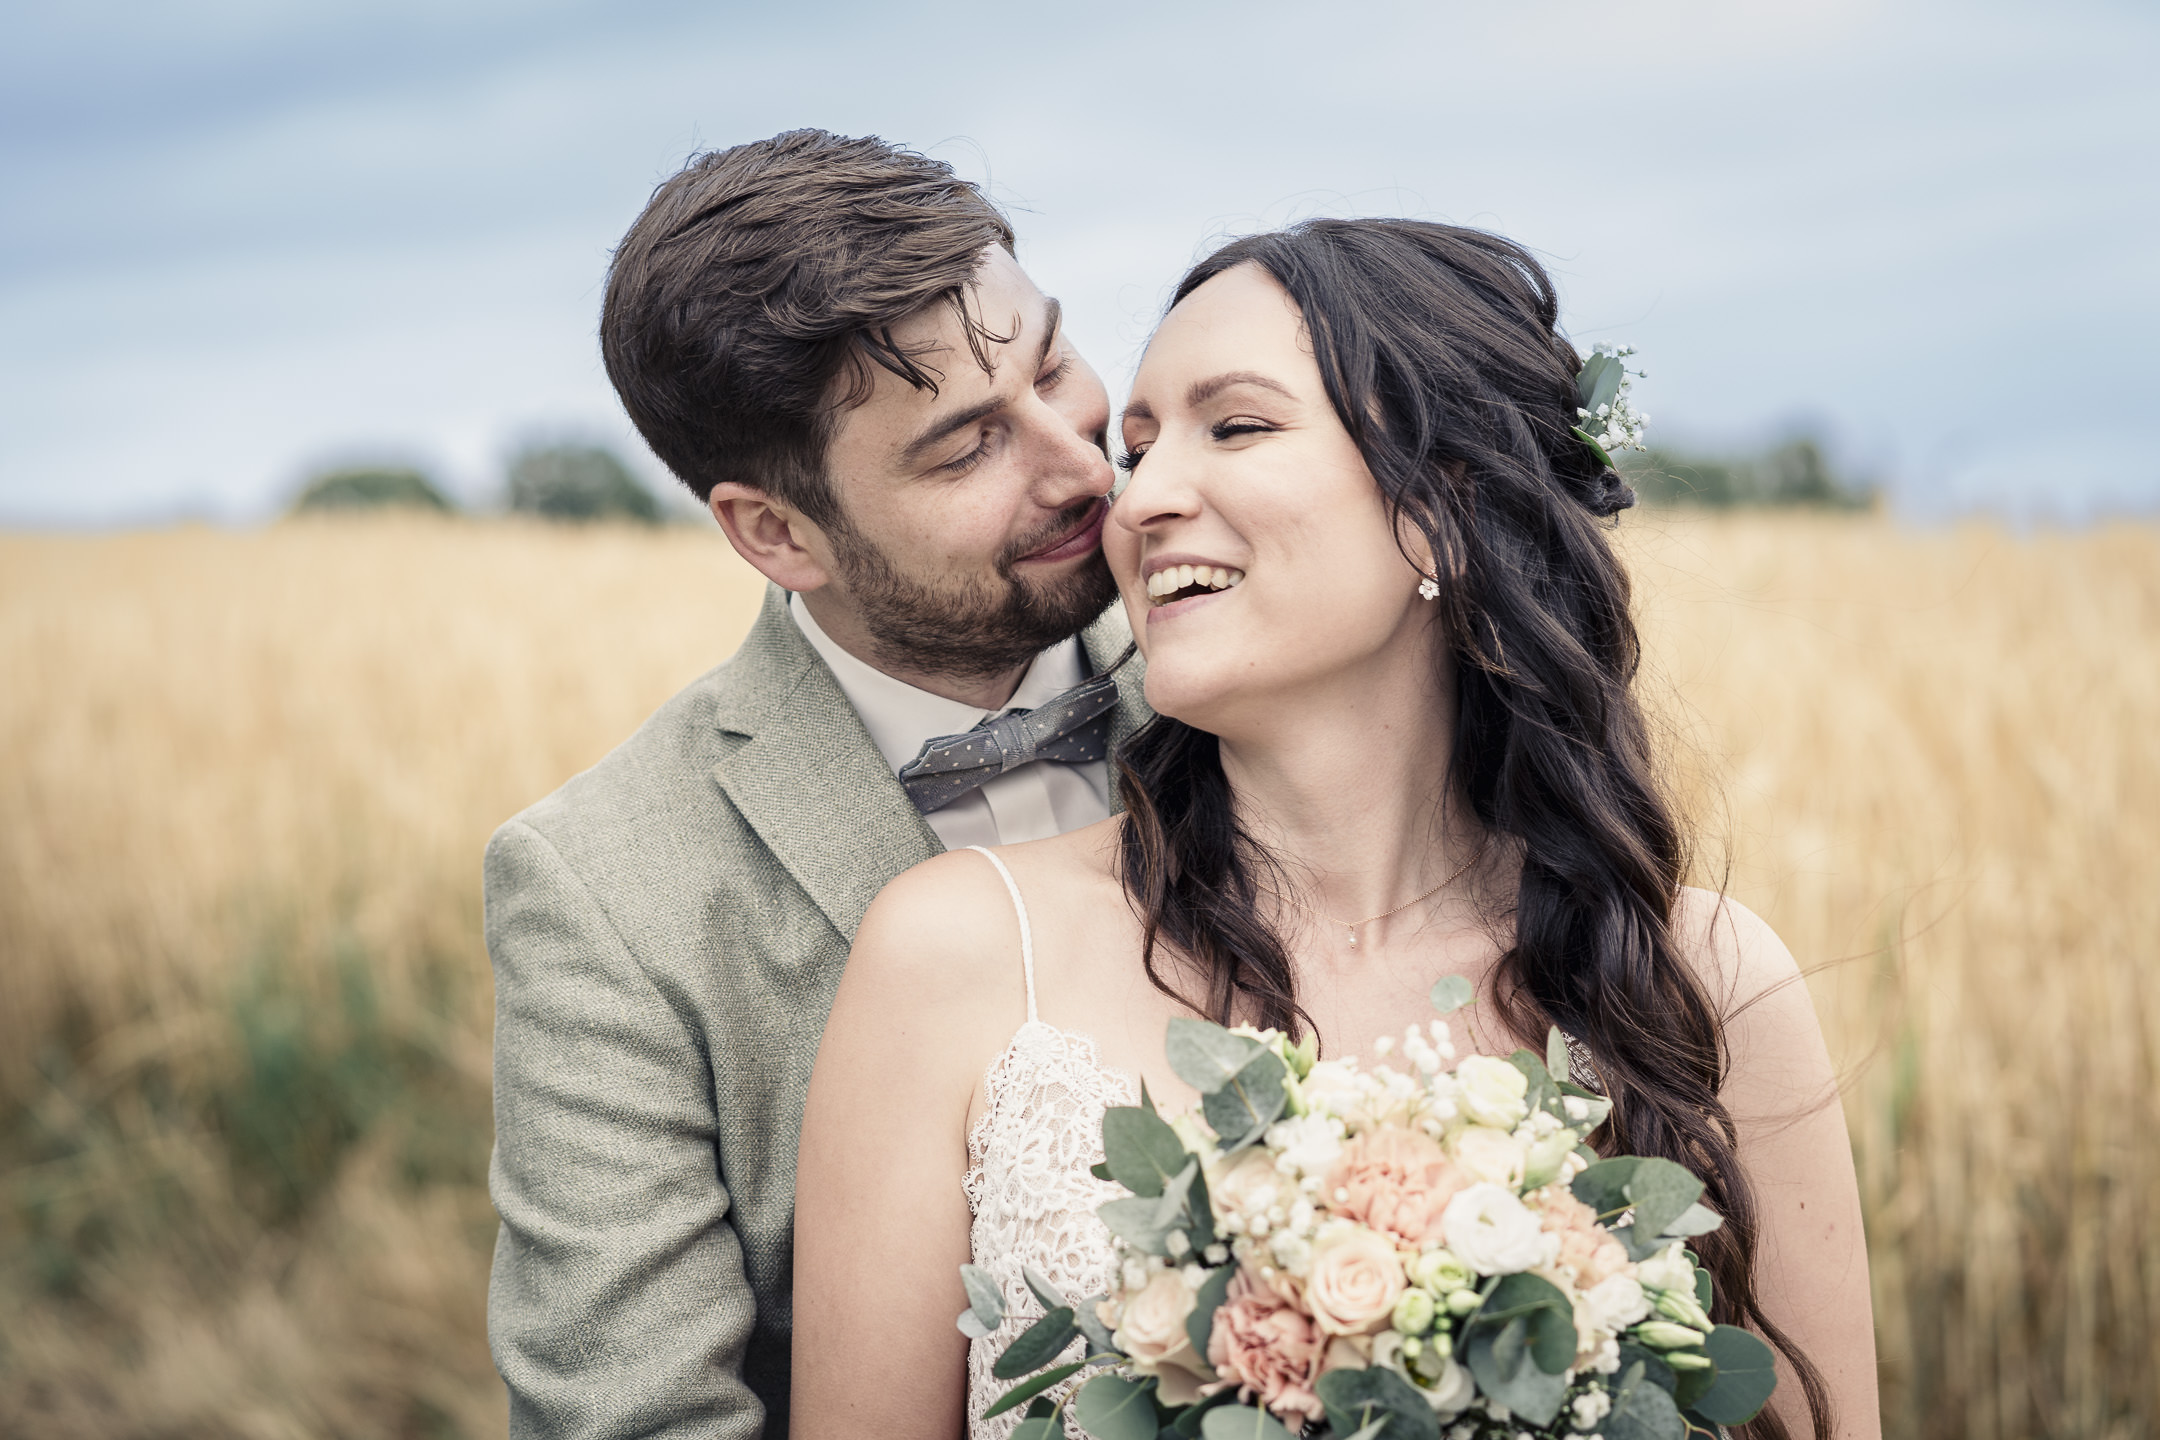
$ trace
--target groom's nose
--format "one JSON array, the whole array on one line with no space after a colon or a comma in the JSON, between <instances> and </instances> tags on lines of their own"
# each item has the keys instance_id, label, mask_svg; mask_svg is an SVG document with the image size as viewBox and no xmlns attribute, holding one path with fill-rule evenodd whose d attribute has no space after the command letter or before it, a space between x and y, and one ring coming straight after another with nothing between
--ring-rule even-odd
<instances>
[{"instance_id":1,"label":"groom's nose","mask_svg":"<svg viewBox=\"0 0 2160 1440\"><path fill-rule=\"evenodd\" d=\"M1033 497L1042 507L1056 511L1088 497L1107 494L1114 480L1113 468L1103 448L1103 427L1107 422L1107 402L1103 408L1103 420L1090 427L1086 412L1043 402L1031 438L1035 453Z\"/></svg>"}]
</instances>

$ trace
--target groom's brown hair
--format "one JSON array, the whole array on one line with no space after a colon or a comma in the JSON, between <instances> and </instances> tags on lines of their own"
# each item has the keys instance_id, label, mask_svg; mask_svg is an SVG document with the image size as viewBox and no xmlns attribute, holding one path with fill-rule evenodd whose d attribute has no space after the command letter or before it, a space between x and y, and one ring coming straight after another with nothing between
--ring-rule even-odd
<instances>
[{"instance_id":1,"label":"groom's brown hair","mask_svg":"<svg viewBox=\"0 0 2160 1440\"><path fill-rule=\"evenodd\" d=\"M874 137L852 138L808 128L701 155L660 185L613 255L600 325L606 371L651 450L702 500L723 480L756 486L827 527L846 524L823 460L836 412L868 396L877 364L919 388L936 389L939 373L893 341L892 326L929 305L947 303L959 314L977 362L987 365L983 329L963 299L988 245L1014 246L1010 225L985 195L945 164Z\"/></svg>"}]
</instances>

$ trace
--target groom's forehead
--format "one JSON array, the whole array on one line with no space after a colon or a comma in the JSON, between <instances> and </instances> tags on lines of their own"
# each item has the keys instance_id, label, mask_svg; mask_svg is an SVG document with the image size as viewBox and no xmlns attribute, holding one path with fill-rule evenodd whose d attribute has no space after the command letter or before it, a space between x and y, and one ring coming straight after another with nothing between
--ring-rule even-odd
<instances>
[{"instance_id":1,"label":"groom's forehead","mask_svg":"<svg viewBox=\"0 0 2160 1440\"><path fill-rule=\"evenodd\" d=\"M835 417L835 444L874 444L900 465L914 462L956 430L985 417L1026 390L1062 323L1060 302L1044 296L1002 250L1003 266L993 259L963 295L965 311L941 300L892 327L885 338L924 371L932 383L921 387L880 364L865 361L873 383L857 405L841 405Z\"/></svg>"}]
</instances>

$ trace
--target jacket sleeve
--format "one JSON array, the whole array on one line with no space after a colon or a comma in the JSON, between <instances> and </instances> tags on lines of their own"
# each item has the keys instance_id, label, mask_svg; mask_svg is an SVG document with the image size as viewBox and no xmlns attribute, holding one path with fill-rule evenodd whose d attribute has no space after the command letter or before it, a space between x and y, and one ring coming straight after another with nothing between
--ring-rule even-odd
<instances>
[{"instance_id":1,"label":"jacket sleeve","mask_svg":"<svg viewBox=\"0 0 2160 1440\"><path fill-rule=\"evenodd\" d=\"M512 1440L626 1440L632 1437L756 1440L764 1411L740 1373L756 1310L720 1169L710 1068L697 1034L650 980L603 910L549 842L530 826L512 820L489 843L485 870L486 934L497 986L494 1062L495 1147L489 1189L501 1222L490 1283L488 1324L492 1354L509 1391Z\"/></svg>"}]
</instances>

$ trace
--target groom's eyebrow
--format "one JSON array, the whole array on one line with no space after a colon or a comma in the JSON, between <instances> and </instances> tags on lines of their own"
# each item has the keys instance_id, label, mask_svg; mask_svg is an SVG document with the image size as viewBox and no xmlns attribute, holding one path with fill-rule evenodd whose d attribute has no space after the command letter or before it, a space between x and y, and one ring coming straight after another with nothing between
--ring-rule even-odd
<instances>
[{"instance_id":1,"label":"groom's eyebrow","mask_svg":"<svg viewBox=\"0 0 2160 1440\"><path fill-rule=\"evenodd\" d=\"M985 418L1003 408L1008 402L1007 397L993 396L936 421L913 439L901 450L899 460L902 465L912 464L954 433ZM1031 375L1039 375L1059 332L1062 314L1061 302L1046 296L1042 336Z\"/></svg>"}]
</instances>

